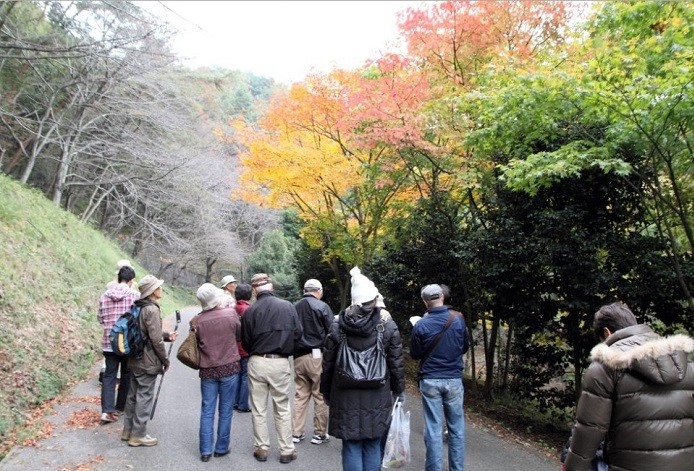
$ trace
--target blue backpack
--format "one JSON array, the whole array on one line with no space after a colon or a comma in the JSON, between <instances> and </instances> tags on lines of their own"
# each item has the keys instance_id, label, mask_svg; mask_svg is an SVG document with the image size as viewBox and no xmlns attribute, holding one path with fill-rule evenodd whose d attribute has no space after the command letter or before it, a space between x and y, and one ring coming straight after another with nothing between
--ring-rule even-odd
<instances>
[{"instance_id":1,"label":"blue backpack","mask_svg":"<svg viewBox=\"0 0 694 471\"><path fill-rule=\"evenodd\" d=\"M111 330L110 337L110 341L112 350L116 355L135 358L138 359L142 357L147 339L140 327L139 317L141 310L140 306L133 304L116 322Z\"/></svg>"}]
</instances>

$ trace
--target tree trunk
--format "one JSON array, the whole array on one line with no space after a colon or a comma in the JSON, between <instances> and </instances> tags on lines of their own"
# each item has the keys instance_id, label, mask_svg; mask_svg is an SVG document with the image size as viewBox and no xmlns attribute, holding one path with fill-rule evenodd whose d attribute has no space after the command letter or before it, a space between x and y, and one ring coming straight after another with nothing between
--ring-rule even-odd
<instances>
[{"instance_id":1,"label":"tree trunk","mask_svg":"<svg viewBox=\"0 0 694 471\"><path fill-rule=\"evenodd\" d=\"M495 363L496 345L500 321L495 315L492 320L492 329L491 329L489 341L484 343L489 347L485 347L485 380L483 392L483 396L486 401L493 401L493 386Z\"/></svg>"}]
</instances>

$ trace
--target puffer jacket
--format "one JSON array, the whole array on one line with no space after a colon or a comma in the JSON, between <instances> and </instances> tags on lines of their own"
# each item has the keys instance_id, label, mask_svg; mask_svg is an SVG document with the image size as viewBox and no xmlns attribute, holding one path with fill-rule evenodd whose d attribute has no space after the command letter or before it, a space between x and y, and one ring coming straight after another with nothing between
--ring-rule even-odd
<instances>
[{"instance_id":1,"label":"puffer jacket","mask_svg":"<svg viewBox=\"0 0 694 471\"><path fill-rule=\"evenodd\" d=\"M332 325L323 352L323 366L320 390L329 406L329 434L344 440L357 440L381 438L389 429L391 417L392 395L400 395L404 392L405 381L404 364L401 334L391 317L385 310L382 317L380 308L376 308L367 321L359 324L343 310ZM383 342L389 376L389 380L383 387L375 389L342 389L336 385L334 372L340 337L340 328L344 333L349 346L360 351L373 347L377 340L376 326L383 319L384 323Z\"/></svg>"},{"instance_id":2,"label":"puffer jacket","mask_svg":"<svg viewBox=\"0 0 694 471\"><path fill-rule=\"evenodd\" d=\"M136 301L135 304L141 306L141 309L139 318L141 331L148 339L145 344L143 355L141 358L129 358L128 364L130 371L154 375L161 374L166 366L168 369L169 361L164 343L168 338L168 333L163 332L159 305L148 298Z\"/></svg>"},{"instance_id":3,"label":"puffer jacket","mask_svg":"<svg viewBox=\"0 0 694 471\"><path fill-rule=\"evenodd\" d=\"M605 457L611 471L628 471L685 470L694 467L694 363L687 360L687 354L694 351L694 340L683 335L662 338L645 325L635 325L615 332L591 351L591 363L584 376L582 393L579 399L569 452L565 464L567 471L590 471L591 461L605 438Z\"/></svg>"}]
</instances>

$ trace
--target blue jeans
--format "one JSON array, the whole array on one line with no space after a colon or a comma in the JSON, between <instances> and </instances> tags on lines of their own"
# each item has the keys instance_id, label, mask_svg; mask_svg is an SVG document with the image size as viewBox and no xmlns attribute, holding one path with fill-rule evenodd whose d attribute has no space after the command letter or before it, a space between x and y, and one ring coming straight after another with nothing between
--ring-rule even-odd
<instances>
[{"instance_id":1,"label":"blue jeans","mask_svg":"<svg viewBox=\"0 0 694 471\"><path fill-rule=\"evenodd\" d=\"M239 409L243 409L246 410L250 409L249 403L249 399L248 378L247 369L249 357L242 357L240 360L240 364L241 368L239 382L238 380L237 394L234 406Z\"/></svg>"},{"instance_id":2,"label":"blue jeans","mask_svg":"<svg viewBox=\"0 0 694 471\"><path fill-rule=\"evenodd\" d=\"M235 400L239 373L230 376L219 379L201 379L201 388L202 402L201 406L199 438L199 450L201 455L210 455L213 451L214 424L215 410L218 406L217 440L214 444L214 452L223 453L229 451L233 406Z\"/></svg>"},{"instance_id":3,"label":"blue jeans","mask_svg":"<svg viewBox=\"0 0 694 471\"><path fill-rule=\"evenodd\" d=\"M382 459L381 438L376 439L354 440L342 440L342 471L380 471Z\"/></svg>"},{"instance_id":4,"label":"blue jeans","mask_svg":"<svg viewBox=\"0 0 694 471\"><path fill-rule=\"evenodd\" d=\"M448 429L448 471L464 471L465 446L464 435L465 424L463 410L463 396L464 390L461 377L455 379L421 379L419 385L422 397L424 418L424 438L426 449L425 471L441 471L443 467L442 451L443 447L443 420L445 419Z\"/></svg>"},{"instance_id":5,"label":"blue jeans","mask_svg":"<svg viewBox=\"0 0 694 471\"><path fill-rule=\"evenodd\" d=\"M104 351L103 353L106 365L102 380L101 395L101 407L102 413L112 413L116 411L124 411L126 403L129 386L130 373L128 367L128 358L116 355L115 353ZM118 384L118 392L116 400L116 384ZM120 367L120 382L118 379L118 373Z\"/></svg>"}]
</instances>

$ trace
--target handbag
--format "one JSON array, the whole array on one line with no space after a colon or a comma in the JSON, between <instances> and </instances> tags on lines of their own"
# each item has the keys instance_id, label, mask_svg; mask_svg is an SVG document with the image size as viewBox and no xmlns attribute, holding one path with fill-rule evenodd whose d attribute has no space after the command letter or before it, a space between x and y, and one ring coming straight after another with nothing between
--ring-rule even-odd
<instances>
[{"instance_id":1,"label":"handbag","mask_svg":"<svg viewBox=\"0 0 694 471\"><path fill-rule=\"evenodd\" d=\"M386 383L388 374L385 354L383 350L383 339L384 323L380 322L376 327L377 335L377 340L373 347L363 350L357 350L350 347L344 334L341 329L340 342L336 362L336 385L343 389L373 389L383 387Z\"/></svg>"},{"instance_id":2,"label":"handbag","mask_svg":"<svg viewBox=\"0 0 694 471\"><path fill-rule=\"evenodd\" d=\"M177 359L185 365L193 369L200 369L200 360L197 337L197 317L190 320L190 327L189 334L179 347L177 353Z\"/></svg>"},{"instance_id":3,"label":"handbag","mask_svg":"<svg viewBox=\"0 0 694 471\"><path fill-rule=\"evenodd\" d=\"M391 422L386 441L382 463L382 467L387 468L401 468L411 461L411 452L409 439L410 433L410 412L403 411L403 402L396 399L391 416Z\"/></svg>"}]
</instances>

